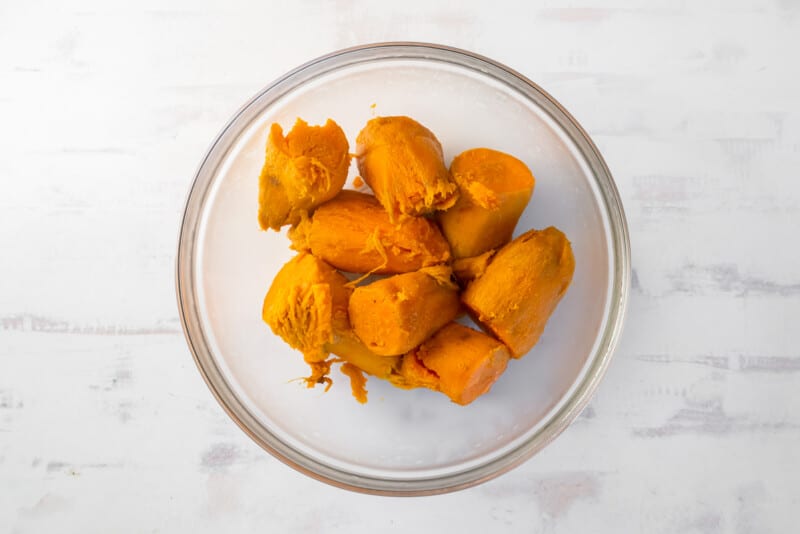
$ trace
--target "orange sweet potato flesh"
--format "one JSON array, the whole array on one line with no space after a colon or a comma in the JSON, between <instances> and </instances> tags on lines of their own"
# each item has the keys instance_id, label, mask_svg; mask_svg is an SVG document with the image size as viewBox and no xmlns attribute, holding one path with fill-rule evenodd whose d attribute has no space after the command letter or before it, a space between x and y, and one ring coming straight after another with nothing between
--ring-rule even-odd
<instances>
[{"instance_id":1,"label":"orange sweet potato flesh","mask_svg":"<svg viewBox=\"0 0 800 534\"><path fill-rule=\"evenodd\" d=\"M393 224L374 196L345 189L333 199L318 207L310 218L305 219L288 231L294 250L306 250L336 267L348 272L390 274L409 272L425 267L447 262L450 258L449 246L436 225L430 220L423 218L408 218Z\"/></svg>"},{"instance_id":2,"label":"orange sweet potato flesh","mask_svg":"<svg viewBox=\"0 0 800 534\"><path fill-rule=\"evenodd\" d=\"M399 365L401 358L380 356L373 353L362 343L351 329L347 314L348 303L353 289L349 288L347 278L326 263L309 254L301 252L284 265L276 276L264 300L261 316L271 329L292 347L303 352L305 360L311 367L311 374L305 381L310 386L319 383L331 384L327 376L334 360L328 359L329 353L333 353L346 362L371 375L381 378L388 378ZM366 400L363 384L350 368L342 371L350 376L354 396L360 400L362 389Z\"/></svg>"},{"instance_id":3,"label":"orange sweet potato flesh","mask_svg":"<svg viewBox=\"0 0 800 534\"><path fill-rule=\"evenodd\" d=\"M561 231L553 227L542 230L531 230L521 235L498 251L486 268L484 273L470 284L462 294L462 300L475 320L507 346L515 359L523 356L537 343L549 318L571 283L575 262L570 243Z\"/></svg>"},{"instance_id":4,"label":"orange sweet potato flesh","mask_svg":"<svg viewBox=\"0 0 800 534\"><path fill-rule=\"evenodd\" d=\"M334 332L349 330L347 307L352 290L347 286L348 279L324 262L309 254L301 252L284 265L275 277L264 299L262 310L262 317L276 335L280 337L293 348L302 352L307 362L311 363L325 361L329 353L326 345L335 341Z\"/></svg>"},{"instance_id":5,"label":"orange sweet potato flesh","mask_svg":"<svg viewBox=\"0 0 800 534\"><path fill-rule=\"evenodd\" d=\"M400 355L412 349L457 315L460 308L457 287L450 279L452 271L446 266L435 266L408 273L392 276L355 289L349 301L349 317L354 331L368 349L378 355Z\"/></svg>"},{"instance_id":6,"label":"orange sweet potato flesh","mask_svg":"<svg viewBox=\"0 0 800 534\"><path fill-rule=\"evenodd\" d=\"M508 349L501 343L490 336L455 322L451 322L439 330L429 339L403 357L403 361L397 373L390 379L396 386L404 388L423 387L440 391L449 397L453 402L463 405L468 404L487 392L505 370L510 357Z\"/></svg>"},{"instance_id":7,"label":"orange sweet potato flesh","mask_svg":"<svg viewBox=\"0 0 800 534\"><path fill-rule=\"evenodd\" d=\"M452 208L438 214L439 223L455 258L473 257L506 244L511 238L518 220L527 205L534 189L535 179L526 165L518 159L502 152L485 148L477 148L464 152L456 157L451 164L450 171L460 190L460 197Z\"/></svg>"},{"instance_id":8,"label":"orange sweet potato flesh","mask_svg":"<svg viewBox=\"0 0 800 534\"><path fill-rule=\"evenodd\" d=\"M393 221L409 216L416 216L452 207L458 196L457 188L444 164L441 144L430 130L409 117L401 116L376 117L368 122L357 137L356 154L359 171Z\"/></svg>"},{"instance_id":9,"label":"orange sweet potato flesh","mask_svg":"<svg viewBox=\"0 0 800 534\"><path fill-rule=\"evenodd\" d=\"M353 364L346 362L340 368L341 372L350 378L351 390L353 396L359 403L363 404L367 402L366 378L363 374L362 370Z\"/></svg>"},{"instance_id":10,"label":"orange sweet potato flesh","mask_svg":"<svg viewBox=\"0 0 800 534\"><path fill-rule=\"evenodd\" d=\"M272 124L268 136L265 161L259 179L259 206L258 219L261 228L277 230L284 225L296 223L316 206L334 197L343 187L347 177L350 161L349 146L344 133L337 123L329 119L323 126L311 126L298 118L291 131L284 137L281 126L276 123Z\"/></svg>"},{"instance_id":11,"label":"orange sweet potato flesh","mask_svg":"<svg viewBox=\"0 0 800 534\"><path fill-rule=\"evenodd\" d=\"M395 386L402 389L410 389L424 387L436 391L440 391L439 378L434 372L424 366L422 362L417 356L417 351L412 351L402 356L401 362L395 373L388 377L389 381Z\"/></svg>"},{"instance_id":12,"label":"orange sweet potato flesh","mask_svg":"<svg viewBox=\"0 0 800 534\"><path fill-rule=\"evenodd\" d=\"M475 279L483 275L492 259L496 251L492 249L478 256L456 259L452 265L453 271L460 284L464 286Z\"/></svg>"},{"instance_id":13,"label":"orange sweet potato flesh","mask_svg":"<svg viewBox=\"0 0 800 534\"><path fill-rule=\"evenodd\" d=\"M359 338L350 330L337 330L334 334L334 341L327 345L326 349L352 365L373 376L384 379L388 378L400 364L400 356L380 356L369 350Z\"/></svg>"}]
</instances>

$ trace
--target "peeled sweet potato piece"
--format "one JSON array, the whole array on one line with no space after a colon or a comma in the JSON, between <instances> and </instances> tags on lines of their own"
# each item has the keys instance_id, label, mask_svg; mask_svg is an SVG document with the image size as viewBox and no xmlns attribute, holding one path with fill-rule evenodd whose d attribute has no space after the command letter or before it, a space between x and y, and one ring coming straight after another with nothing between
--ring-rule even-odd
<instances>
[{"instance_id":1,"label":"peeled sweet potato piece","mask_svg":"<svg viewBox=\"0 0 800 534\"><path fill-rule=\"evenodd\" d=\"M484 274L473 281L462 294L462 300L475 320L506 344L515 359L523 356L537 343L549 318L571 283L575 262L570 243L561 231L553 227L542 230L531 230L521 235L498 251L486 268Z\"/></svg>"},{"instance_id":2,"label":"peeled sweet potato piece","mask_svg":"<svg viewBox=\"0 0 800 534\"><path fill-rule=\"evenodd\" d=\"M346 180L350 162L349 145L342 129L331 118L322 126L311 126L298 118L291 131L284 137L281 125L272 123L268 136L265 161L259 179L259 206L258 219L261 228L278 230L283 225L296 223L316 206L334 197L342 188Z\"/></svg>"},{"instance_id":3,"label":"peeled sweet potato piece","mask_svg":"<svg viewBox=\"0 0 800 534\"><path fill-rule=\"evenodd\" d=\"M323 261L309 254L301 252L284 265L276 276L264 300L261 316L271 329L293 348L303 352L305 361L311 366L311 374L305 381L310 387L318 383L330 384L329 374L331 365L337 361L344 361L371 375L387 379L399 365L399 357L387 357L374 354L362 343L351 329L347 313L348 304L352 291L349 287L347 278ZM342 370L350 377L354 395L362 402L367 398L364 384L350 367ZM330 352L342 360L329 359Z\"/></svg>"},{"instance_id":4,"label":"peeled sweet potato piece","mask_svg":"<svg viewBox=\"0 0 800 534\"><path fill-rule=\"evenodd\" d=\"M369 350L352 330L337 330L334 335L334 341L326 346L327 350L372 376L384 379L388 378L399 365L400 361L400 356L380 356Z\"/></svg>"},{"instance_id":5,"label":"peeled sweet potato piece","mask_svg":"<svg viewBox=\"0 0 800 534\"><path fill-rule=\"evenodd\" d=\"M348 302L352 291L347 285L348 279L324 262L309 254L301 252L284 265L275 277L264 299L262 310L262 317L275 334L279 336L293 348L302 352L307 362L324 361L329 355L325 345L334 342L334 331L339 330L349 330L347 314Z\"/></svg>"},{"instance_id":6,"label":"peeled sweet potato piece","mask_svg":"<svg viewBox=\"0 0 800 534\"><path fill-rule=\"evenodd\" d=\"M510 353L504 345L490 336L455 322L451 322L435 333L432 337L404 356L398 372L390 378L393 384L401 388L424 387L442 392L454 402L463 405L469 404L478 397L489 391L491 387L504 371L510 358Z\"/></svg>"},{"instance_id":7,"label":"peeled sweet potato piece","mask_svg":"<svg viewBox=\"0 0 800 534\"><path fill-rule=\"evenodd\" d=\"M464 151L454 159L450 168L451 174L460 191L460 197L453 207L437 215L444 235L450 244L454 258L473 257L506 244L511 238L517 222L528 203L534 189L535 179L526 165L516 158L502 152L485 148L478 148Z\"/></svg>"},{"instance_id":8,"label":"peeled sweet potato piece","mask_svg":"<svg viewBox=\"0 0 800 534\"><path fill-rule=\"evenodd\" d=\"M426 218L408 218L393 224L374 196L346 189L333 199L320 206L311 217L303 220L288 232L295 250L306 250L336 267L348 272L390 274L414 271L423 267L444 263L450 259L449 246L434 223Z\"/></svg>"},{"instance_id":9,"label":"peeled sweet potato piece","mask_svg":"<svg viewBox=\"0 0 800 534\"><path fill-rule=\"evenodd\" d=\"M440 390L458 404L467 405L479 396L487 392L504 371L510 358L509 352L505 346L490 336L458 323L453 322L442 328L428 340L419 346L414 352L423 365L438 376Z\"/></svg>"},{"instance_id":10,"label":"peeled sweet potato piece","mask_svg":"<svg viewBox=\"0 0 800 534\"><path fill-rule=\"evenodd\" d=\"M411 118L403 116L376 117L368 122L357 137L356 154L359 171L364 180L372 189L392 221L408 216L416 216L451 207L457 199L458 191L443 161L443 153L440 143L431 131Z\"/></svg>"},{"instance_id":11,"label":"peeled sweet potato piece","mask_svg":"<svg viewBox=\"0 0 800 534\"><path fill-rule=\"evenodd\" d=\"M408 273L392 276L355 289L349 301L349 317L354 331L370 351L380 355L397 355L405 353L420 343L445 324L455 318L460 308L457 287L450 279L452 271L447 266L435 266Z\"/></svg>"}]
</instances>

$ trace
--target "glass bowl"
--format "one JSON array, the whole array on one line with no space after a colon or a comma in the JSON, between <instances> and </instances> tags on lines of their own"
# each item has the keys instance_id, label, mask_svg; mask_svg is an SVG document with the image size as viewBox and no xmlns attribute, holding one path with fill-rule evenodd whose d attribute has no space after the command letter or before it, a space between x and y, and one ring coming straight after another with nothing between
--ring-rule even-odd
<instances>
[{"instance_id":1,"label":"glass bowl","mask_svg":"<svg viewBox=\"0 0 800 534\"><path fill-rule=\"evenodd\" d=\"M347 489L377 494L414 495L441 493L475 485L520 464L555 438L581 411L603 375L620 334L630 281L630 250L625 217L614 182L597 148L569 113L538 86L507 67L473 53L436 45L415 43L381 43L339 51L310 62L286 74L247 102L221 131L203 160L190 190L181 227L177 259L177 289L179 309L186 338L204 380L230 417L260 446L295 469L320 480ZM537 178L534 195L515 232L556 225L570 238L577 262L573 283L548 324L541 341L522 359L514 360L490 392L464 408L452 403L443 395L428 390L401 390L373 377L368 382L369 402L362 406L352 399L348 380L335 369L332 390L306 389L297 378L308 374L301 355L291 349L262 322L260 315L263 297L279 268L293 256L285 232L261 232L257 224L257 178L261 167L268 126L275 121L290 129L297 116L317 125L331 117L343 127L353 147L356 134L375 115L409 115L435 132L444 147L446 164L464 149L486 146L510 153L526 162ZM353 164L349 184L357 172Z\"/></svg>"}]
</instances>

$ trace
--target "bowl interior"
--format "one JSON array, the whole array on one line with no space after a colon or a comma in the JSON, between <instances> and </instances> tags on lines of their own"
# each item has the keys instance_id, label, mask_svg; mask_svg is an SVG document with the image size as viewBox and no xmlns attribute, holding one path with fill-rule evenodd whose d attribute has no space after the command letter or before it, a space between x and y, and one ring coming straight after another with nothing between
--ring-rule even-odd
<instances>
[{"instance_id":1,"label":"bowl interior","mask_svg":"<svg viewBox=\"0 0 800 534\"><path fill-rule=\"evenodd\" d=\"M614 267L608 216L595 180L582 155L559 125L532 101L491 76L466 67L426 59L383 59L343 67L320 75L261 109L247 127L236 135L216 172L200 213L194 262L197 308L210 351L228 383L259 424L290 447L325 464L356 475L394 480L426 479L463 471L504 455L543 428L579 382L594 357L611 305L611 277ZM307 389L296 379L308 373L301 356L270 331L260 318L261 302L276 272L294 255L284 232L261 232L257 225L257 183L269 123L278 121L288 131L297 116L317 125L331 117L343 127L354 151L355 136L373 115L410 115L431 129L442 142L447 163L461 151L475 147L490 147L510 153L527 163L537 179L534 195L515 232L554 225L563 230L572 242L577 265L572 285L551 319L539 344L525 357L512 363L490 392L467 407L456 406L442 395L425 390L401 391L373 377L368 380L369 402L361 406L351 397L348 379L334 368L332 390ZM352 163L349 184L358 171Z\"/></svg>"}]
</instances>

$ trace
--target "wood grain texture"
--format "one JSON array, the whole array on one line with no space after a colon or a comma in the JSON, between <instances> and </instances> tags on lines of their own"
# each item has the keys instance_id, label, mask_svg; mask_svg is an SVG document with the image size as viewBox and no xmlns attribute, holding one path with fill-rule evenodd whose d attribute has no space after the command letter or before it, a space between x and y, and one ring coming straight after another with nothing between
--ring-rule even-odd
<instances>
[{"instance_id":1,"label":"wood grain texture","mask_svg":"<svg viewBox=\"0 0 800 534\"><path fill-rule=\"evenodd\" d=\"M366 532L516 532L781 533L796 530L800 468L796 450L800 437L800 180L800 4L791 1L667 2L510 2L496 10L474 0L452 9L417 0L391 7L355 0L328 2L78 2L7 2L0 4L0 251L0 532ZM174 299L173 261L182 205L194 171L209 142L239 105L271 80L300 63L337 48L384 40L426 40L467 48L502 61L541 84L576 116L599 145L618 183L630 223L635 276L626 329L615 360L591 405L553 445L512 473L472 490L427 499L389 499L350 494L312 481L265 455L221 411L198 375L181 334Z\"/></svg>"}]
</instances>

